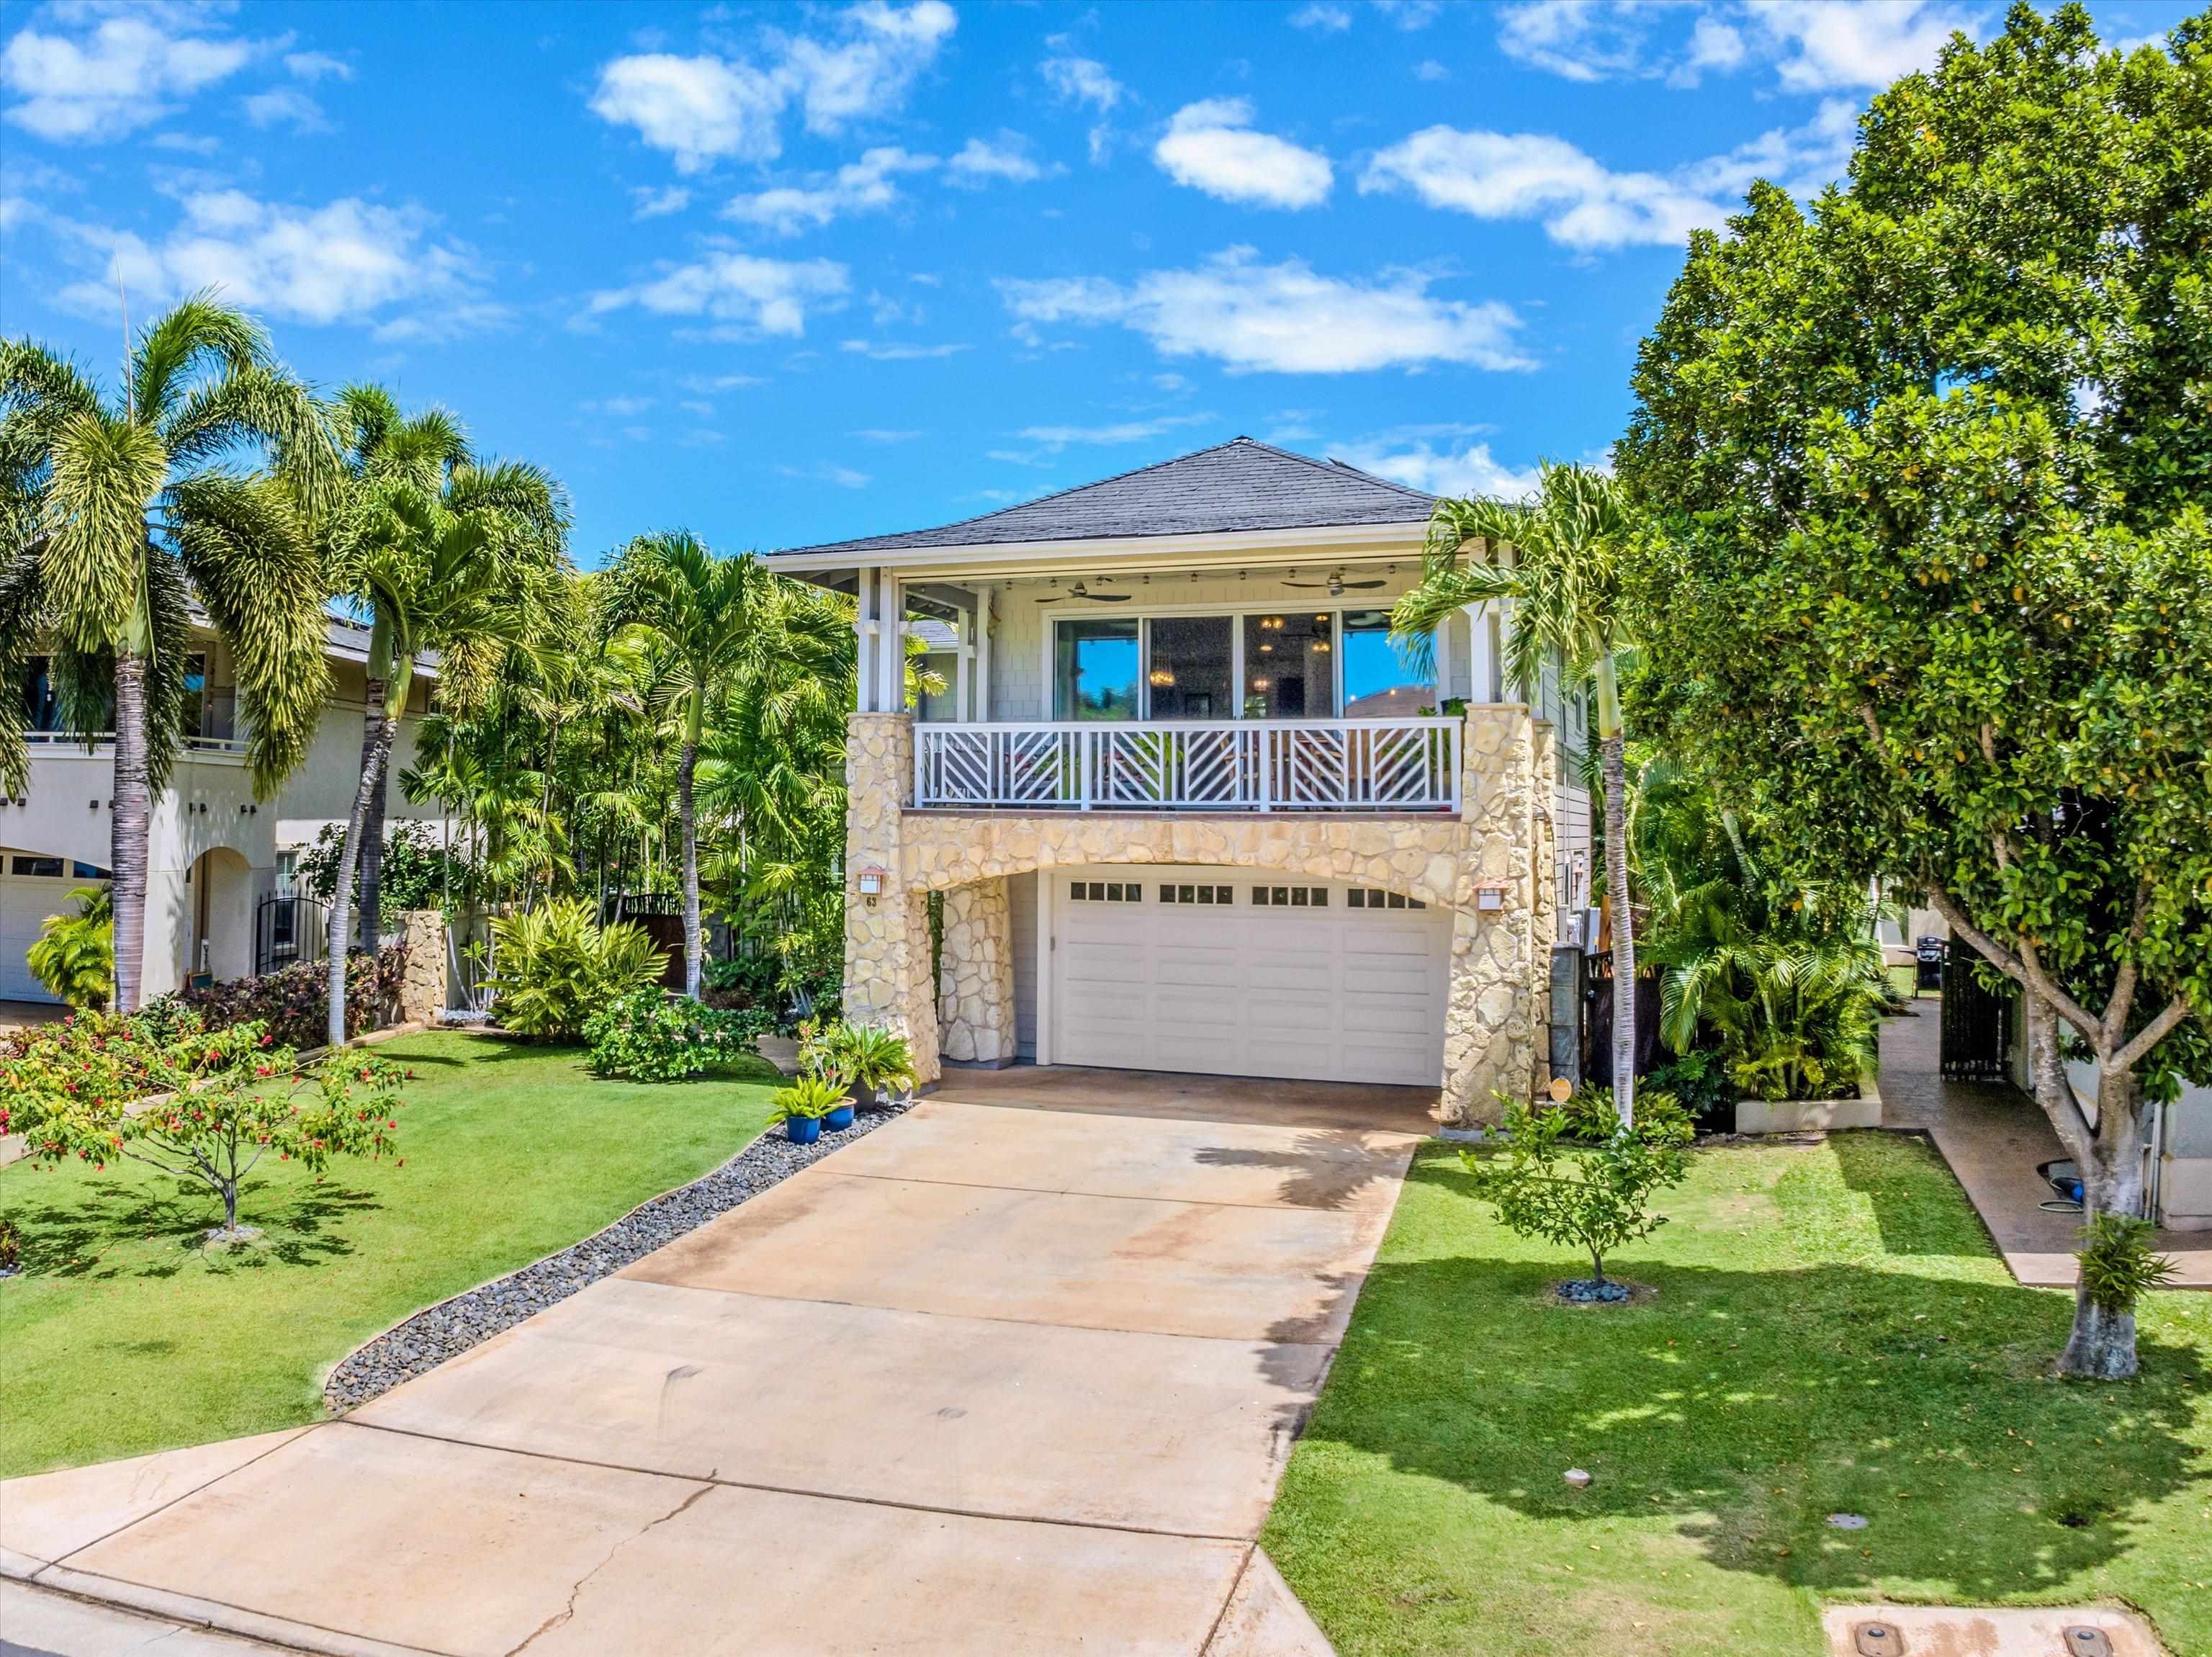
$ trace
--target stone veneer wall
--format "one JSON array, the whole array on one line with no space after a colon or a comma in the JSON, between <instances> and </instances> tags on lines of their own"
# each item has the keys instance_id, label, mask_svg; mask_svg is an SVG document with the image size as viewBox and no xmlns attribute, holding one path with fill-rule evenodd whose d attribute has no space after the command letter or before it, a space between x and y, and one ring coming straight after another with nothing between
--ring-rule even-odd
<instances>
[{"instance_id":1,"label":"stone veneer wall","mask_svg":"<svg viewBox=\"0 0 2212 1657\"><path fill-rule=\"evenodd\" d=\"M946 890L945 894L939 1002L941 1051L945 1059L990 1065L1012 1063L1016 1054L1012 940L1007 879L996 877Z\"/></svg>"},{"instance_id":2,"label":"stone veneer wall","mask_svg":"<svg viewBox=\"0 0 2212 1657\"><path fill-rule=\"evenodd\" d=\"M447 980L446 924L442 912L434 909L405 911L398 917L407 952L406 966L398 996L398 1016L399 1022L434 1023L447 1002Z\"/></svg>"},{"instance_id":3,"label":"stone veneer wall","mask_svg":"<svg viewBox=\"0 0 2212 1657\"><path fill-rule=\"evenodd\" d=\"M1014 1019L1005 878L1027 870L1102 864L1221 866L1294 873L1383 886L1455 911L1439 1118L1452 1123L1493 1122L1501 1112L1496 1093L1526 1099L1547 1078L1549 947L1554 927L1551 808L1557 752L1550 729L1518 704L1477 704L1467 716L1461 817L1273 814L910 812L914 739L909 716L861 713L849 716L846 1010L849 1019L888 1023L908 1034L923 1081L938 1076L940 1019L946 1057L992 1060L1012 1054ZM943 983L932 981L926 894L946 892ZM884 870L884 890L872 906L856 893L859 872L871 866ZM1478 887L1490 882L1503 887L1503 909L1478 910Z\"/></svg>"}]
</instances>

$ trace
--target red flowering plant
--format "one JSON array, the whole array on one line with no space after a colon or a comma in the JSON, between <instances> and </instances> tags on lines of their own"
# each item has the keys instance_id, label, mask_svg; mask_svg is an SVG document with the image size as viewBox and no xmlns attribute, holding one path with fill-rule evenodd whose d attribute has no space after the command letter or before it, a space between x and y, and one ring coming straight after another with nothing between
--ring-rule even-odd
<instances>
[{"instance_id":1,"label":"red flowering plant","mask_svg":"<svg viewBox=\"0 0 2212 1657\"><path fill-rule=\"evenodd\" d=\"M210 1237L227 1240L250 1234L237 1223L240 1191L264 1156L302 1163L319 1178L333 1156L381 1156L393 1152L404 1070L390 1060L350 1052L337 1055L310 1075L296 1069L295 1050L274 1044L258 1022L210 1032L189 1020L166 1040L116 1038L100 1055L112 1060L118 1045L148 1048L115 1066L137 1069L136 1087L114 1086L100 1065L25 1067L18 1061L0 1066L0 1128L24 1134L31 1157L42 1167L57 1167L71 1156L99 1170L116 1158L138 1161L204 1188L222 1202L223 1222ZM148 1092L167 1095L135 1112L128 1106Z\"/></svg>"}]
</instances>

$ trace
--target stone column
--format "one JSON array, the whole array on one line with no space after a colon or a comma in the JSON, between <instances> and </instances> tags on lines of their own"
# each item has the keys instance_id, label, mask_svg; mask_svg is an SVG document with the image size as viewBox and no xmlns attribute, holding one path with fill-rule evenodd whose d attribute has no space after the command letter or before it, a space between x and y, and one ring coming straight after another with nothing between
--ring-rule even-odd
<instances>
[{"instance_id":1,"label":"stone column","mask_svg":"<svg viewBox=\"0 0 2212 1657\"><path fill-rule=\"evenodd\" d=\"M1537 939L1538 809L1550 805L1539 793L1536 723L1522 704L1482 704L1469 707L1465 731L1462 817L1467 835L1455 906L1439 1115L1444 1122L1465 1125L1495 1123L1504 1109L1498 1096L1529 1099L1547 1036L1542 997L1548 993L1548 938L1540 961ZM1502 908L1485 911L1478 905L1486 884L1502 887Z\"/></svg>"},{"instance_id":2,"label":"stone column","mask_svg":"<svg viewBox=\"0 0 2212 1657\"><path fill-rule=\"evenodd\" d=\"M903 813L910 798L914 762L913 718L905 713L854 713L848 718L844 1015L849 1022L887 1025L909 1039L920 1081L933 1082L939 1075L937 1020L926 892L911 885L904 856ZM859 882L863 870L881 870L881 891L872 898L860 893Z\"/></svg>"},{"instance_id":3,"label":"stone column","mask_svg":"<svg viewBox=\"0 0 2212 1657\"><path fill-rule=\"evenodd\" d=\"M1531 844L1531 960L1534 1014L1536 1023L1531 1093L1542 1093L1551 1080L1552 955L1559 933L1559 880L1556 814L1559 808L1559 752L1556 726L1540 719L1533 722Z\"/></svg>"},{"instance_id":4,"label":"stone column","mask_svg":"<svg viewBox=\"0 0 2212 1657\"><path fill-rule=\"evenodd\" d=\"M943 1056L947 1059L994 1067L1011 1063L1015 1057L1012 959L1010 910L1006 879L999 877L951 889L945 892L939 1001L939 1015Z\"/></svg>"},{"instance_id":5,"label":"stone column","mask_svg":"<svg viewBox=\"0 0 2212 1657\"><path fill-rule=\"evenodd\" d=\"M434 1023L447 1002L446 925L441 911L433 909L405 911L399 918L408 955L398 1000L398 1016L400 1022Z\"/></svg>"}]
</instances>

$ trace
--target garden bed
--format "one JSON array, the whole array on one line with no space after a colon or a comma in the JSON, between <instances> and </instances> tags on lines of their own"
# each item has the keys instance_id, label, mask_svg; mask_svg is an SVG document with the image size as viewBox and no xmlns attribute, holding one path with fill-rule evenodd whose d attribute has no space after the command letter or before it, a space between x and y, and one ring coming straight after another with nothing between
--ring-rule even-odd
<instances>
[{"instance_id":1,"label":"garden bed","mask_svg":"<svg viewBox=\"0 0 2212 1657\"><path fill-rule=\"evenodd\" d=\"M908 1104L860 1113L849 1128L801 1146L775 1132L762 1135L727 1162L696 1181L650 1199L594 1236L414 1314L358 1349L337 1365L325 1387L325 1405L334 1413L355 1408L465 1352L708 1222L902 1113Z\"/></svg>"}]
</instances>

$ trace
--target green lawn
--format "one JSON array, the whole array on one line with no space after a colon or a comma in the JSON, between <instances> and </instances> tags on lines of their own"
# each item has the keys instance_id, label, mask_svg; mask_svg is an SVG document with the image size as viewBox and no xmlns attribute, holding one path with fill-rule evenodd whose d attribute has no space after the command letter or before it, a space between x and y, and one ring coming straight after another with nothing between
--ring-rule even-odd
<instances>
[{"instance_id":1,"label":"green lawn","mask_svg":"<svg viewBox=\"0 0 2212 1657\"><path fill-rule=\"evenodd\" d=\"M1939 1156L1917 1138L1862 1132L1805 1148L1726 1148L1698 1153L1690 1182L1658 1203L1672 1222L1611 1264L1659 1294L1630 1308L1567 1309L1548 1302L1547 1288L1577 1266L1569 1254L1505 1234L1447 1148L1427 1147L1417 1162L1316 1413L1288 1469L1263 1544L1345 1654L1821 1653L1819 1604L1878 1595L1920 1602L2126 1600L2149 1613L2176 1654L2212 1654L2212 1295L2155 1295L2142 1316L2142 1379L2117 1387L2062 1384L2045 1377L2070 1319L2070 1296L2015 1286ZM1871 1520L1857 1532L1825 1525L1839 1510ZM1560 1480L1575 1465L1596 1476L1579 1494Z\"/></svg>"},{"instance_id":2,"label":"green lawn","mask_svg":"<svg viewBox=\"0 0 2212 1657\"><path fill-rule=\"evenodd\" d=\"M0 1207L23 1228L25 1272L0 1284L0 1477L80 1464L275 1429L317 1418L324 1376L354 1346L408 1313L586 1236L652 1195L695 1179L750 1141L766 1120L774 1073L763 1061L689 1082L645 1084L595 1079L575 1049L541 1049L455 1033L395 1040L377 1051L416 1069L400 1119L401 1166L339 1160L319 1187L295 1166L264 1161L240 1213L266 1234L252 1250L210 1255L196 1246L220 1208L135 1163L42 1173L22 1162L0 1171Z\"/></svg>"}]
</instances>

